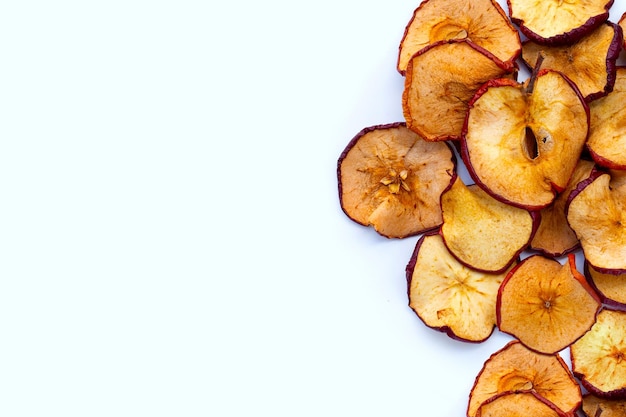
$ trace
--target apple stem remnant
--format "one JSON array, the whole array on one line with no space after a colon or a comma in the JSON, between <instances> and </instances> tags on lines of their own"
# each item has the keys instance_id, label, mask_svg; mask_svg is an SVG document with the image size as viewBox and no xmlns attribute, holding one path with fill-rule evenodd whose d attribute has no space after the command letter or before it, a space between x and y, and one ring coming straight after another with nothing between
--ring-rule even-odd
<instances>
[{"instance_id":1,"label":"apple stem remnant","mask_svg":"<svg viewBox=\"0 0 626 417\"><path fill-rule=\"evenodd\" d=\"M534 88L535 82L542 64L545 57L542 51L541 50L538 54L537 59L532 72L526 91L527 94L532 94Z\"/></svg>"}]
</instances>

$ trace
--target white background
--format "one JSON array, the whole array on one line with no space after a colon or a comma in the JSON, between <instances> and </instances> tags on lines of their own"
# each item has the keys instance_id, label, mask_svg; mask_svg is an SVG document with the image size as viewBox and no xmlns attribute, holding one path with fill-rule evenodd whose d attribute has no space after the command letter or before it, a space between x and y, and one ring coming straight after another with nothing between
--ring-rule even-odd
<instances>
[{"instance_id":1,"label":"white background","mask_svg":"<svg viewBox=\"0 0 626 417\"><path fill-rule=\"evenodd\" d=\"M348 141L365 126L403 120L400 99L404 80L395 70L397 47L417 2L390 0L374 3L348 0L239 2L111 0L105 1L5 1L0 11L0 416L6 416L368 416L464 416L469 390L485 359L510 339L498 333L481 345L461 343L425 327L408 307L404 269L417 239L388 240L350 221L339 209L335 162ZM611 11L614 22L626 8L623 1L616 1Z\"/></svg>"}]
</instances>

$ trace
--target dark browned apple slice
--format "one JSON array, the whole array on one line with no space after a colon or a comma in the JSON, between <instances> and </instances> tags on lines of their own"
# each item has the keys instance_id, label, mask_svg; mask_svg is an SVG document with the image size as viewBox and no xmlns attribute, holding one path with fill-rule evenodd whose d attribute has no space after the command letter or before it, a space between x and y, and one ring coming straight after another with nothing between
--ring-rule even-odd
<instances>
[{"instance_id":1,"label":"dark browned apple slice","mask_svg":"<svg viewBox=\"0 0 626 417\"><path fill-rule=\"evenodd\" d=\"M496 200L476 185L466 186L458 175L451 187L442 194L441 204L443 215L443 224L441 228L441 234L448 249L460 262L472 268L487 272L498 273L503 271L510 266L527 246L529 241L533 234L536 225L535 216L526 210L514 207Z\"/></svg>"},{"instance_id":2,"label":"dark browned apple slice","mask_svg":"<svg viewBox=\"0 0 626 417\"><path fill-rule=\"evenodd\" d=\"M626 273L626 211L626 171L613 171L609 173L597 170L587 179L579 183L574 191L570 194L566 208L566 217L571 227L579 238L585 258L599 272L615 274Z\"/></svg>"},{"instance_id":3,"label":"dark browned apple slice","mask_svg":"<svg viewBox=\"0 0 626 417\"><path fill-rule=\"evenodd\" d=\"M590 394L583 395L582 410L586 417L622 417L626 416L626 400L614 400L603 398Z\"/></svg>"},{"instance_id":4,"label":"dark browned apple slice","mask_svg":"<svg viewBox=\"0 0 626 417\"><path fill-rule=\"evenodd\" d=\"M339 196L342 209L349 218L362 225L372 226L380 235L391 238L401 238L418 234L437 227L442 223L440 204L441 193L447 188L456 175L456 159L451 146L445 142L437 143L425 141L401 123L393 123L365 128L352 139L339 157L337 168Z\"/></svg>"},{"instance_id":5,"label":"dark browned apple slice","mask_svg":"<svg viewBox=\"0 0 626 417\"><path fill-rule=\"evenodd\" d=\"M458 1L438 0L425 0L415 10L412 17L407 26L400 44L397 68L401 74L405 74L406 68L412 56L417 52L428 45L444 40L459 39L467 39L489 51L506 65L512 67L521 50L521 44L519 34L500 5L495 0L462 0Z\"/></svg>"},{"instance_id":6,"label":"dark browned apple slice","mask_svg":"<svg viewBox=\"0 0 626 417\"><path fill-rule=\"evenodd\" d=\"M620 274L608 274L599 272L585 261L585 275L589 284L593 287L603 303L616 309L626 310L626 273Z\"/></svg>"},{"instance_id":7,"label":"dark browned apple slice","mask_svg":"<svg viewBox=\"0 0 626 417\"><path fill-rule=\"evenodd\" d=\"M406 269L407 285L409 305L427 326L446 333L452 338L468 342L482 342L491 335L495 326L495 308L496 294L505 274L488 274L471 269L460 263L450 254L439 234L432 232L422 236L418 241Z\"/></svg>"},{"instance_id":8,"label":"dark browned apple slice","mask_svg":"<svg viewBox=\"0 0 626 417\"><path fill-rule=\"evenodd\" d=\"M560 71L573 81L588 102L604 95L611 91L615 82L616 62L622 48L623 41L622 30L616 23L606 22L576 42L571 44L556 46L548 46L529 41L523 42L522 57L525 63L532 69L536 64L539 54L543 54L542 68Z\"/></svg>"},{"instance_id":9,"label":"dark browned apple slice","mask_svg":"<svg viewBox=\"0 0 626 417\"><path fill-rule=\"evenodd\" d=\"M626 398L626 312L604 309L598 314L597 321L588 332L570 347L571 360L573 373L590 393L605 398Z\"/></svg>"},{"instance_id":10,"label":"dark browned apple slice","mask_svg":"<svg viewBox=\"0 0 626 417\"><path fill-rule=\"evenodd\" d=\"M601 304L599 299L584 277L576 270L574 254L569 254L566 265L561 265L557 260L537 255L530 256L519 263L506 277L500 288L497 301L497 317L499 330L514 336L530 349L549 354L558 352L567 347L589 330L594 323Z\"/></svg>"},{"instance_id":11,"label":"dark browned apple slice","mask_svg":"<svg viewBox=\"0 0 626 417\"><path fill-rule=\"evenodd\" d=\"M606 96L594 101L589 105L590 111L590 128L587 146L593 159L600 165L610 168L626 170L626 117L626 81L626 67L618 67L616 74L616 79L613 91Z\"/></svg>"},{"instance_id":12,"label":"dark browned apple slice","mask_svg":"<svg viewBox=\"0 0 626 417\"><path fill-rule=\"evenodd\" d=\"M468 103L478 88L489 79L505 76L513 71L487 51L467 40L439 41L422 49L412 57L407 66L402 101L403 112L408 127L416 132L427 141L458 140L461 135Z\"/></svg>"},{"instance_id":13,"label":"dark browned apple slice","mask_svg":"<svg viewBox=\"0 0 626 417\"><path fill-rule=\"evenodd\" d=\"M574 42L587 34L608 19L609 13L613 0L572 0L568 1L523 0L507 0L511 20L519 26L521 32L533 41L544 44L565 44Z\"/></svg>"},{"instance_id":14,"label":"dark browned apple slice","mask_svg":"<svg viewBox=\"0 0 626 417\"><path fill-rule=\"evenodd\" d=\"M589 177L595 165L592 161L580 159L566 188L563 192L559 193L554 202L540 211L540 220L538 228L531 241L530 248L552 257L559 257L571 252L579 247L579 242L577 236L568 224L565 214L565 207L569 194L580 181Z\"/></svg>"},{"instance_id":15,"label":"dark browned apple slice","mask_svg":"<svg viewBox=\"0 0 626 417\"><path fill-rule=\"evenodd\" d=\"M559 409L553 404L536 393L531 391L522 392L514 391L498 394L484 402L479 408L475 417L567 417L569 416Z\"/></svg>"},{"instance_id":16,"label":"dark browned apple slice","mask_svg":"<svg viewBox=\"0 0 626 417\"><path fill-rule=\"evenodd\" d=\"M481 404L500 393L507 392L533 392L546 399L568 415L572 415L582 402L581 389L564 360L557 354L550 355L538 353L529 349L515 339L492 355L485 362L475 381L470 393L467 412L467 417L474 417Z\"/></svg>"}]
</instances>

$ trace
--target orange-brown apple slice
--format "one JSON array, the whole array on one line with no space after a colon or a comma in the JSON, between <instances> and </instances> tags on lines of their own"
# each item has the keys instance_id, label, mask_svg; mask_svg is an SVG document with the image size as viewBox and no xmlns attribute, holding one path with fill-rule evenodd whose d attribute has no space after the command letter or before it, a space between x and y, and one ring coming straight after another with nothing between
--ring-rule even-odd
<instances>
[{"instance_id":1,"label":"orange-brown apple slice","mask_svg":"<svg viewBox=\"0 0 626 417\"><path fill-rule=\"evenodd\" d=\"M586 417L622 417L626 416L626 400L614 400L603 398L590 394L583 395L582 410Z\"/></svg>"},{"instance_id":2,"label":"orange-brown apple slice","mask_svg":"<svg viewBox=\"0 0 626 417\"><path fill-rule=\"evenodd\" d=\"M519 392L517 391L512 391L499 394L484 402L479 408L475 417L567 417L569 416L559 409L553 404L536 393L532 391Z\"/></svg>"},{"instance_id":3,"label":"orange-brown apple slice","mask_svg":"<svg viewBox=\"0 0 626 417\"><path fill-rule=\"evenodd\" d=\"M585 260L585 275L589 283L593 287L603 303L616 309L626 310L626 273L618 274L607 274L598 271Z\"/></svg>"},{"instance_id":4,"label":"orange-brown apple slice","mask_svg":"<svg viewBox=\"0 0 626 417\"><path fill-rule=\"evenodd\" d=\"M561 265L557 260L537 255L530 256L519 263L507 276L500 288L497 301L497 317L499 330L514 336L530 349L545 353L555 353L569 346L591 328L601 305L599 298L588 284L584 276L576 270L574 254L569 254L567 263Z\"/></svg>"},{"instance_id":5,"label":"orange-brown apple slice","mask_svg":"<svg viewBox=\"0 0 626 417\"><path fill-rule=\"evenodd\" d=\"M626 33L626 12L624 12L618 21L618 25L622 28L623 33ZM626 36L624 39L624 48L626 48Z\"/></svg>"},{"instance_id":6,"label":"orange-brown apple slice","mask_svg":"<svg viewBox=\"0 0 626 417\"><path fill-rule=\"evenodd\" d=\"M521 44L519 34L500 5L495 0L459 0L455 1L441 0L424 0L415 10L411 19L406 27L399 49L397 68L400 73L404 74L411 58L414 54L426 46L443 40L458 39L467 39L489 51L506 65L513 67L521 49Z\"/></svg>"}]
</instances>

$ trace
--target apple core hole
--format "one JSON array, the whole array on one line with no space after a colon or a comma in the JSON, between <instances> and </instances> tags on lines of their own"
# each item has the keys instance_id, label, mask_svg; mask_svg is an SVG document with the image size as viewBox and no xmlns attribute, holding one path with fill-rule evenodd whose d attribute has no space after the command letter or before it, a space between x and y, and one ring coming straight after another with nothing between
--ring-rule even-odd
<instances>
[{"instance_id":1,"label":"apple core hole","mask_svg":"<svg viewBox=\"0 0 626 417\"><path fill-rule=\"evenodd\" d=\"M532 160L536 159L538 156L538 144L537 139L534 133L530 127L525 127L525 134L523 146L525 152L527 157Z\"/></svg>"}]
</instances>

